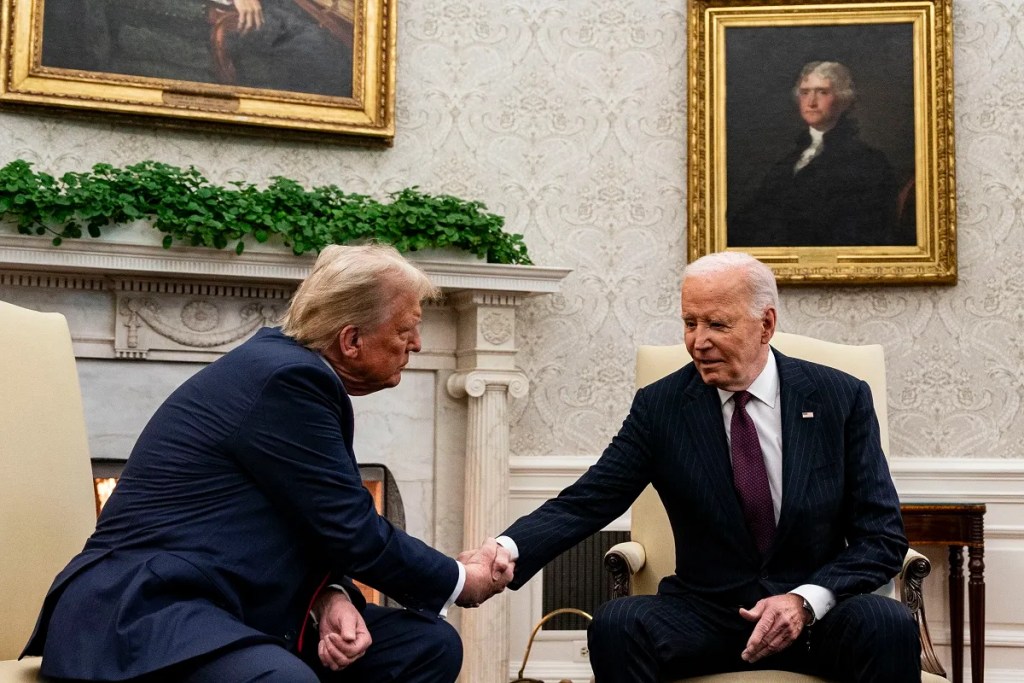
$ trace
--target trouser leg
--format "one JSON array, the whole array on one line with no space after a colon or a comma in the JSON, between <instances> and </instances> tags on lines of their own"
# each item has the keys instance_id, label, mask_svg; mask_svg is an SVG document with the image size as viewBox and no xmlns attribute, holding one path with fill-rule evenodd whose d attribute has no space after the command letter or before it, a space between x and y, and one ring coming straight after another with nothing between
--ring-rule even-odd
<instances>
[{"instance_id":1,"label":"trouser leg","mask_svg":"<svg viewBox=\"0 0 1024 683\"><path fill-rule=\"evenodd\" d=\"M589 650L596 683L655 683L669 677L678 678L748 668L739 657L753 627L739 616L738 609L715 604L690 596L653 595L622 598L605 603L598 608L588 631Z\"/></svg>"},{"instance_id":2,"label":"trouser leg","mask_svg":"<svg viewBox=\"0 0 1024 683\"><path fill-rule=\"evenodd\" d=\"M846 683L903 683L920 680L920 643L917 625L906 607L897 601L881 596L870 594L855 596L841 601L817 624L811 629L809 657L815 672L824 677Z\"/></svg>"},{"instance_id":3,"label":"trouser leg","mask_svg":"<svg viewBox=\"0 0 1024 683\"><path fill-rule=\"evenodd\" d=\"M147 683L319 683L315 672L296 656L280 646L271 644L255 644L230 647L174 666L163 672L157 672L141 679Z\"/></svg>"}]
</instances>

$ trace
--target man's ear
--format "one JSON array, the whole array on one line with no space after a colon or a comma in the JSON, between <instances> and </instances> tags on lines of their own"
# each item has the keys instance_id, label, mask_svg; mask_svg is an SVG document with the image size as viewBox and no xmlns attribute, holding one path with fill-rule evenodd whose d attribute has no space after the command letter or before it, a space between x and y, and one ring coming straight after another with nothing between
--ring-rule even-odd
<instances>
[{"instance_id":1,"label":"man's ear","mask_svg":"<svg viewBox=\"0 0 1024 683\"><path fill-rule=\"evenodd\" d=\"M774 335L776 330L777 316L777 312L774 307L770 307L765 310L762 319L762 333L761 342L764 344L768 344Z\"/></svg>"},{"instance_id":2,"label":"man's ear","mask_svg":"<svg viewBox=\"0 0 1024 683\"><path fill-rule=\"evenodd\" d=\"M350 358L354 358L358 356L361 350L362 340L357 327L350 325L346 325L338 334L339 347L343 357Z\"/></svg>"}]
</instances>

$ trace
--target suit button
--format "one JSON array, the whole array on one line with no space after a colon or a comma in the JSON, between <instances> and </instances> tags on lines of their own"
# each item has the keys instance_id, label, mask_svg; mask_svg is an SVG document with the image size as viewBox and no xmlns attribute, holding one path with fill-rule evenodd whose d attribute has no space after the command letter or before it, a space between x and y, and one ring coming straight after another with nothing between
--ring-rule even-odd
<instances>
[{"instance_id":1,"label":"suit button","mask_svg":"<svg viewBox=\"0 0 1024 683\"><path fill-rule=\"evenodd\" d=\"M290 630L284 634L284 639L287 641L291 641L295 639L296 635L296 631L294 630Z\"/></svg>"}]
</instances>

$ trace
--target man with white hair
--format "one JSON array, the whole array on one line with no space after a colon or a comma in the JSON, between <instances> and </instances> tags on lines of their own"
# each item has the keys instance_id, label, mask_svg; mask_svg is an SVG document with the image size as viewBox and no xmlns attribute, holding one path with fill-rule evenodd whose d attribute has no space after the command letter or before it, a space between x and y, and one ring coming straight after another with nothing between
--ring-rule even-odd
<instances>
[{"instance_id":1,"label":"man with white hair","mask_svg":"<svg viewBox=\"0 0 1024 683\"><path fill-rule=\"evenodd\" d=\"M881 449L878 423L867 383L834 369L785 356L768 346L777 327L778 295L772 270L746 253L724 252L700 258L686 267L681 288L685 344L694 362L638 391L628 416L601 458L575 483L514 524L497 539L517 558L512 588L517 589L555 557L621 516L650 483L658 491L672 526L676 552L676 572L662 579L658 593L616 599L599 606L588 632L590 656L597 683L651 683L714 673L768 668L795 671L851 683L906 683L920 679L918 626L902 603L871 593L897 574L907 548L898 499Z\"/></svg>"},{"instance_id":2,"label":"man with white hair","mask_svg":"<svg viewBox=\"0 0 1024 683\"><path fill-rule=\"evenodd\" d=\"M729 247L763 247L913 245L916 241L913 225L898 222L898 184L893 170L884 154L860 140L858 127L850 112L858 98L852 76L847 66L835 61L814 61L803 66L792 92L804 126L796 139L793 149L772 166L754 196L737 209L729 211L727 239Z\"/></svg>"}]
</instances>

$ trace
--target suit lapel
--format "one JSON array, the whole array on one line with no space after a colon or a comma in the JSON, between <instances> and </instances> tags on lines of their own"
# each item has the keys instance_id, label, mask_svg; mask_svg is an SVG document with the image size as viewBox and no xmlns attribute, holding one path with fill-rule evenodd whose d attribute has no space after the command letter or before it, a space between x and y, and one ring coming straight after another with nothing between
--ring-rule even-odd
<instances>
[{"instance_id":1,"label":"suit lapel","mask_svg":"<svg viewBox=\"0 0 1024 683\"><path fill-rule=\"evenodd\" d=\"M808 479L815 460L814 455L820 448L822 419L821 404L815 395L817 390L798 362L775 351L779 371L782 426L783 493L779 524L776 536L776 543L792 530L796 504L802 497L802 492L807 490Z\"/></svg>"},{"instance_id":2,"label":"suit lapel","mask_svg":"<svg viewBox=\"0 0 1024 683\"><path fill-rule=\"evenodd\" d=\"M706 479L714 498L721 505L723 529L741 529L747 538L746 546L756 554L756 547L747 527L735 489L728 443L725 436L720 397L716 389L703 383L698 373L694 373L694 379L685 390L687 401L683 412L687 431L692 437L694 446L692 454L706 470L708 475Z\"/></svg>"}]
</instances>

